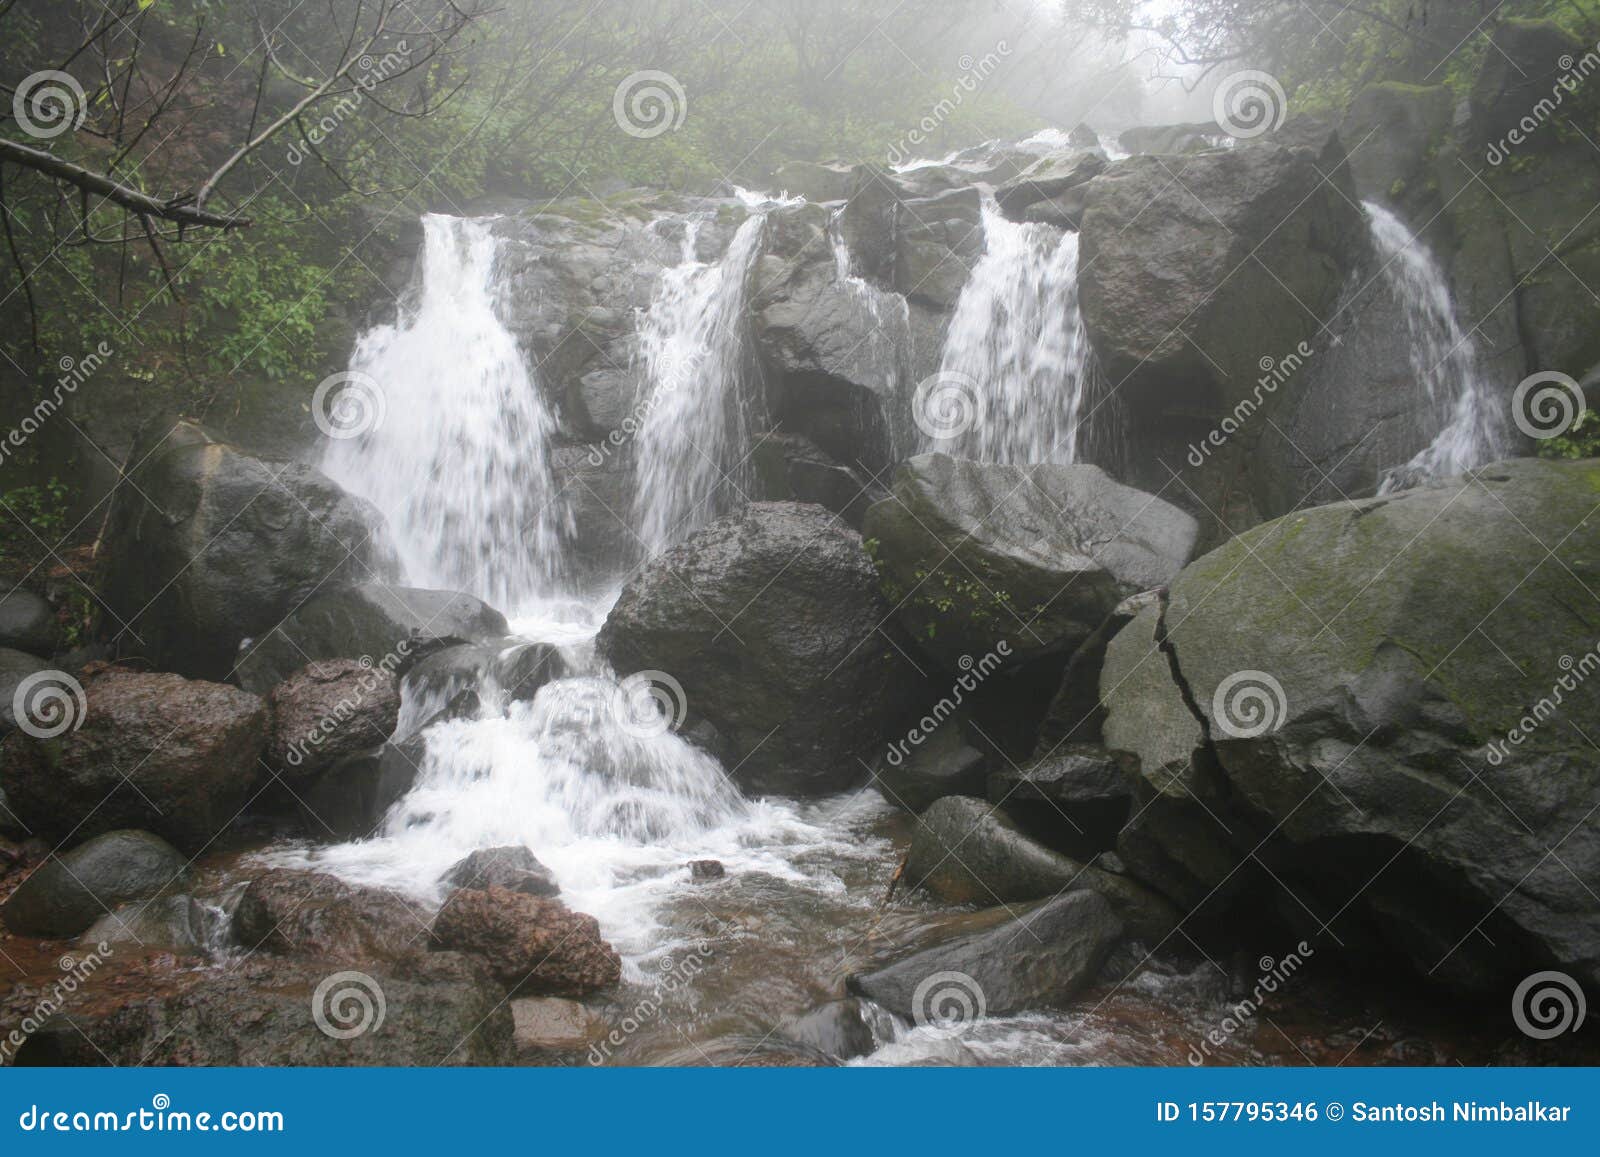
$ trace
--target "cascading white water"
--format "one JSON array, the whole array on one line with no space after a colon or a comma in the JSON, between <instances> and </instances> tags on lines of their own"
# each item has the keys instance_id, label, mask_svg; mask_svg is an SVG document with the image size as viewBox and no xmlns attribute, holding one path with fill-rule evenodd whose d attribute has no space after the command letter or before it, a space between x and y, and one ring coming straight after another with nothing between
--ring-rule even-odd
<instances>
[{"instance_id":1,"label":"cascading white water","mask_svg":"<svg viewBox=\"0 0 1600 1157\"><path fill-rule=\"evenodd\" d=\"M1424 245L1414 237L1396 215L1376 203L1365 202L1371 236L1383 269L1382 278L1401 308L1407 332L1410 363L1420 394L1419 417L1425 436L1432 431L1431 441L1405 465L1389 473L1380 486L1380 494L1429 479L1460 474L1497 457L1502 447L1502 432L1490 392L1478 369L1476 345L1457 323L1446 277Z\"/></svg>"},{"instance_id":2,"label":"cascading white water","mask_svg":"<svg viewBox=\"0 0 1600 1157\"><path fill-rule=\"evenodd\" d=\"M982 461L1012 464L1036 462L1072 463L1078 455L1081 419L1091 371L1090 349L1078 305L1078 234L1044 225L1007 222L992 201L986 201L982 214L986 250L962 290L946 338L938 381L947 398L955 396L972 411L963 431L945 438L927 434L924 447Z\"/></svg>"},{"instance_id":3,"label":"cascading white water","mask_svg":"<svg viewBox=\"0 0 1600 1157\"><path fill-rule=\"evenodd\" d=\"M856 273L843 228L843 211L842 207L831 213L828 230L834 261L836 282L852 301L863 332L851 351L851 359L857 367L857 380L880 391L884 398L895 398L909 372L908 361L911 345L909 302L904 294L881 289Z\"/></svg>"},{"instance_id":4,"label":"cascading white water","mask_svg":"<svg viewBox=\"0 0 1600 1157\"><path fill-rule=\"evenodd\" d=\"M749 488L748 446L754 417L752 392L739 387L747 379L748 353L744 333L744 315L750 267L758 251L765 217L758 212L742 223L723 257L715 263L700 262L695 253L701 222L692 218L686 227L682 263L666 271L639 326L639 344L645 367L647 413L637 441L634 517L637 534L651 553L658 552L725 511Z\"/></svg>"},{"instance_id":5,"label":"cascading white water","mask_svg":"<svg viewBox=\"0 0 1600 1157\"><path fill-rule=\"evenodd\" d=\"M351 360L351 390L374 391L371 428L329 442L322 468L339 483L373 501L386 516L410 583L467 591L511 612L550 592L559 579L562 544L571 517L552 475L550 446L556 423L513 337L496 314L496 241L488 221L431 214L423 216L424 237L419 292L395 324L378 326L361 335Z\"/></svg>"}]
</instances>

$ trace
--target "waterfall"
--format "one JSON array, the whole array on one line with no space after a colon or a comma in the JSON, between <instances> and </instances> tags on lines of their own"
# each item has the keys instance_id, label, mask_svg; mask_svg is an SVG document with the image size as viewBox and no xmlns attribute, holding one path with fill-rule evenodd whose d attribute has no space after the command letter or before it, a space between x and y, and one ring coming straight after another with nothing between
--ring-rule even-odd
<instances>
[{"instance_id":1,"label":"waterfall","mask_svg":"<svg viewBox=\"0 0 1600 1157\"><path fill-rule=\"evenodd\" d=\"M423 216L424 238L419 287L397 322L368 330L357 341L346 391L365 391L369 419L330 438L323 469L348 489L372 500L386 516L400 557L412 584L468 591L510 612L551 591L560 577L562 542L570 517L552 474L550 446L556 423L515 340L495 312L497 243L488 220L430 214Z\"/></svg>"},{"instance_id":2,"label":"waterfall","mask_svg":"<svg viewBox=\"0 0 1600 1157\"><path fill-rule=\"evenodd\" d=\"M686 230L681 264L666 271L639 325L639 345L645 369L647 414L637 442L634 511L635 530L651 554L659 551L728 509L751 489L752 470L747 461L755 402L751 391L739 389L750 373L744 318L750 268L758 252L765 215L755 213L740 226L722 259L712 264L699 261L695 253L701 221L691 218Z\"/></svg>"},{"instance_id":3,"label":"waterfall","mask_svg":"<svg viewBox=\"0 0 1600 1157\"><path fill-rule=\"evenodd\" d=\"M1457 323L1446 277L1429 252L1392 212L1375 203L1365 202L1372 239L1383 268L1381 275L1393 298L1399 303L1407 332L1410 363L1419 393L1419 421L1425 434L1434 432L1430 442L1403 466L1389 472L1381 482L1380 495L1433 478L1458 475L1498 456L1502 448L1501 429L1490 391L1478 370L1475 344Z\"/></svg>"},{"instance_id":4,"label":"waterfall","mask_svg":"<svg viewBox=\"0 0 1600 1157\"><path fill-rule=\"evenodd\" d=\"M987 462L1014 464L1037 462L1072 463L1078 454L1082 415L1091 368L1089 345L1078 306L1078 235L1041 224L1019 224L1007 221L987 199L982 214L986 250L961 291L947 334L938 379L941 389L969 395L971 424L946 438L929 435L924 447Z\"/></svg>"}]
</instances>

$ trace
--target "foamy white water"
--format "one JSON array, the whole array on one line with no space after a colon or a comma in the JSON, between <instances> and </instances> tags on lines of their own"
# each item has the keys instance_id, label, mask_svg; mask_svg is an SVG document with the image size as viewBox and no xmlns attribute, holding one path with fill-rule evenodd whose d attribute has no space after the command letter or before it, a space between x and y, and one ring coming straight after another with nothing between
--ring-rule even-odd
<instances>
[{"instance_id":1,"label":"foamy white water","mask_svg":"<svg viewBox=\"0 0 1600 1157\"><path fill-rule=\"evenodd\" d=\"M322 468L344 487L373 501L384 513L409 581L415 585L468 591L501 608L514 608L552 591L560 578L563 538L570 528L570 513L551 470L550 446L556 423L514 338L497 316L496 240L487 221L431 214L423 216L424 238L419 292L395 324L378 326L361 335L351 360L351 373L367 376L350 389L376 389L382 419L358 437L328 440Z\"/></svg>"},{"instance_id":2,"label":"foamy white water","mask_svg":"<svg viewBox=\"0 0 1600 1157\"><path fill-rule=\"evenodd\" d=\"M950 324L939 371L945 387L972 395L972 424L962 435L928 442L925 447L976 460L1011 464L1037 462L1072 463L1077 457L1081 420L1091 372L1090 346L1078 307L1078 235L1041 224L1017 224L1006 220L991 201L982 208L986 250L963 288Z\"/></svg>"},{"instance_id":3,"label":"foamy white water","mask_svg":"<svg viewBox=\"0 0 1600 1157\"><path fill-rule=\"evenodd\" d=\"M1379 494L1433 478L1458 475L1499 456L1503 432L1489 390L1478 368L1475 343L1457 322L1448 282L1429 251L1392 212L1375 203L1365 201L1371 236L1384 270L1382 277L1401 307L1409 339L1410 365L1420 394L1418 411L1430 442L1405 465L1389 473L1381 485Z\"/></svg>"}]
</instances>

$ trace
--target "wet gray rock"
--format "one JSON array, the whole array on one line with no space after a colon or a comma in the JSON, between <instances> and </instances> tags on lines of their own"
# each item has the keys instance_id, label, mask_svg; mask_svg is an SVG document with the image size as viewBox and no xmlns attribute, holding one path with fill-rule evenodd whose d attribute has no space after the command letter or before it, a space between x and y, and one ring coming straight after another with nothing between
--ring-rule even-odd
<instances>
[{"instance_id":1,"label":"wet gray rock","mask_svg":"<svg viewBox=\"0 0 1600 1157\"><path fill-rule=\"evenodd\" d=\"M503 614L467 593L368 583L320 593L304 602L266 634L242 644L237 665L239 684L263 695L312 660L339 659L366 660L399 676L421 657L442 647L503 637L510 631Z\"/></svg>"},{"instance_id":2,"label":"wet gray rock","mask_svg":"<svg viewBox=\"0 0 1600 1157\"><path fill-rule=\"evenodd\" d=\"M425 915L397 894L385 890L351 885L327 874L287 869L272 869L253 880L242 893L233 914L232 933L234 941L245 950L311 957L328 961L401 960L427 949L427 923Z\"/></svg>"},{"instance_id":3,"label":"wet gray rock","mask_svg":"<svg viewBox=\"0 0 1600 1157\"><path fill-rule=\"evenodd\" d=\"M871 1006L856 998L845 998L827 1002L804 1014L786 1021L779 1028L784 1036L841 1061L867 1055L875 1050L878 1042L872 1027L873 1019L884 1019Z\"/></svg>"},{"instance_id":4,"label":"wet gray rock","mask_svg":"<svg viewBox=\"0 0 1600 1157\"><path fill-rule=\"evenodd\" d=\"M856 759L884 736L915 674L879 631L889 614L859 536L822 507L790 503L757 503L715 522L653 560L624 588L599 637L600 648L621 674L653 670L667 673L682 686L689 721L707 718L723 738L731 774L747 790L807 794L836 790L862 778L867 770Z\"/></svg>"},{"instance_id":5,"label":"wet gray rock","mask_svg":"<svg viewBox=\"0 0 1600 1157\"><path fill-rule=\"evenodd\" d=\"M47 658L53 653L59 636L58 623L53 609L43 597L25 588L19 588L0 596L0 648L14 649Z\"/></svg>"},{"instance_id":6,"label":"wet gray rock","mask_svg":"<svg viewBox=\"0 0 1600 1157\"><path fill-rule=\"evenodd\" d=\"M15 707L19 686L31 676L51 669L47 662L28 652L0 646L0 736L12 730L18 725Z\"/></svg>"},{"instance_id":7,"label":"wet gray rock","mask_svg":"<svg viewBox=\"0 0 1600 1157\"><path fill-rule=\"evenodd\" d=\"M135 458L128 485L118 486L107 533L108 573L100 591L114 615L120 654L144 656L157 668L207 680L229 677L240 639L269 631L314 593L389 575L381 544L384 520L370 503L349 494L320 472L298 461L258 457L212 438L195 426L182 424L152 455Z\"/></svg>"},{"instance_id":8,"label":"wet gray rock","mask_svg":"<svg viewBox=\"0 0 1600 1157\"><path fill-rule=\"evenodd\" d=\"M264 756L270 766L295 778L315 775L347 757L382 745L394 730L400 707L398 683L390 672L349 658L311 662L272 689L267 699L272 718Z\"/></svg>"},{"instance_id":9,"label":"wet gray rock","mask_svg":"<svg viewBox=\"0 0 1600 1157\"><path fill-rule=\"evenodd\" d=\"M982 752L968 744L957 721L950 720L918 746L909 747L902 756L898 746L878 759L874 780L887 800L918 814L944 796L979 795L984 789L986 760Z\"/></svg>"},{"instance_id":10,"label":"wet gray rock","mask_svg":"<svg viewBox=\"0 0 1600 1157\"><path fill-rule=\"evenodd\" d=\"M1106 900L1092 892L1073 892L1049 901L988 931L955 939L910 955L885 967L849 977L849 989L918 1024L971 1020L979 1009L991 1016L1037 1009L1063 1008L1096 975L1123 933L1123 924Z\"/></svg>"},{"instance_id":11,"label":"wet gray rock","mask_svg":"<svg viewBox=\"0 0 1600 1157\"><path fill-rule=\"evenodd\" d=\"M809 439L802 436L775 432L761 436L752 456L765 500L815 503L841 515L848 524L859 530L868 505L886 496L887 491L859 471L839 462Z\"/></svg>"},{"instance_id":12,"label":"wet gray rock","mask_svg":"<svg viewBox=\"0 0 1600 1157\"><path fill-rule=\"evenodd\" d=\"M897 472L892 497L870 507L863 527L898 619L921 648L951 671L966 671L1004 641L1012 662L1072 650L1085 641L1124 597L1167 582L1190 556L1198 526L1191 517L1166 501L1115 482L1095 465L1001 466L930 454L908 459Z\"/></svg>"},{"instance_id":13,"label":"wet gray rock","mask_svg":"<svg viewBox=\"0 0 1600 1157\"><path fill-rule=\"evenodd\" d=\"M1013 221L1043 220L1047 223L1078 228L1078 217L1066 213L1061 198L1072 190L1081 188L1108 168L1105 156L1097 150L1056 154L1041 158L1016 178L1000 185L995 192L996 203L1004 216ZM1029 214L1030 209L1040 203L1055 206L1060 212L1054 215L1047 211Z\"/></svg>"},{"instance_id":14,"label":"wet gray rock","mask_svg":"<svg viewBox=\"0 0 1600 1157\"><path fill-rule=\"evenodd\" d=\"M188 877L188 860L169 844L146 831L109 831L46 861L23 882L0 909L0 918L13 933L55 939L78 936L109 912L128 901L148 901L171 889L181 889Z\"/></svg>"},{"instance_id":15,"label":"wet gray rock","mask_svg":"<svg viewBox=\"0 0 1600 1157\"><path fill-rule=\"evenodd\" d=\"M124 950L142 953L167 952L182 956L205 956L210 923L215 917L190 895L170 895L134 904L123 904L97 919L80 938L80 946L88 948L102 944L127 946Z\"/></svg>"},{"instance_id":16,"label":"wet gray rock","mask_svg":"<svg viewBox=\"0 0 1600 1157\"><path fill-rule=\"evenodd\" d=\"M476 850L456 863L441 879L446 888L470 888L483 889L492 885L532 896L557 896L561 890L552 873L530 850L522 846L506 846Z\"/></svg>"}]
</instances>

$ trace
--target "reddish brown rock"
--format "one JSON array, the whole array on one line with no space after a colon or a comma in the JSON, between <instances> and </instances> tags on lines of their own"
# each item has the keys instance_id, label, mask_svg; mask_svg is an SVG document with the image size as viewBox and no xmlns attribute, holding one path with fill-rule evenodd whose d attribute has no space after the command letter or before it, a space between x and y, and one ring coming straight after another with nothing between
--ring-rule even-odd
<instances>
[{"instance_id":1,"label":"reddish brown rock","mask_svg":"<svg viewBox=\"0 0 1600 1157\"><path fill-rule=\"evenodd\" d=\"M341 759L376 747L387 741L397 722L400 704L398 683L390 670L353 659L317 660L295 672L271 691L268 700L273 714L266 747L266 761L273 767L293 777L308 776L332 766Z\"/></svg>"},{"instance_id":2,"label":"reddish brown rock","mask_svg":"<svg viewBox=\"0 0 1600 1157\"><path fill-rule=\"evenodd\" d=\"M601 938L597 921L592 916L573 912L557 900L512 892L492 885L487 890L459 890L448 899L435 921L431 935L435 947L483 956L497 978L515 992L527 995L553 994L576 995L608 987L620 980L620 956Z\"/></svg>"},{"instance_id":3,"label":"reddish brown rock","mask_svg":"<svg viewBox=\"0 0 1600 1157\"><path fill-rule=\"evenodd\" d=\"M197 854L223 832L252 797L263 774L260 758L268 725L267 705L258 697L227 685L185 679L175 674L135 672L115 667L93 667L84 669L81 724L49 739L18 733L7 743L0 779L10 809L33 831L55 840L71 835L77 840L124 828L152 831L188 854Z\"/></svg>"},{"instance_id":4,"label":"reddish brown rock","mask_svg":"<svg viewBox=\"0 0 1600 1157\"><path fill-rule=\"evenodd\" d=\"M244 948L307 956L330 961L394 960L412 956L427 949L426 919L397 894L381 889L354 886L322 873L275 869L252 881L240 898L233 920L234 939Z\"/></svg>"}]
</instances>

